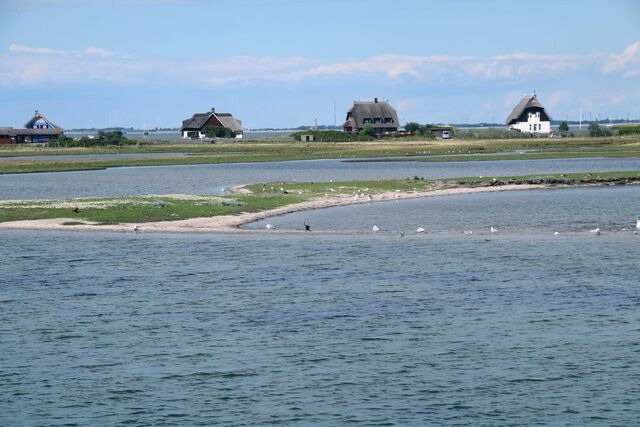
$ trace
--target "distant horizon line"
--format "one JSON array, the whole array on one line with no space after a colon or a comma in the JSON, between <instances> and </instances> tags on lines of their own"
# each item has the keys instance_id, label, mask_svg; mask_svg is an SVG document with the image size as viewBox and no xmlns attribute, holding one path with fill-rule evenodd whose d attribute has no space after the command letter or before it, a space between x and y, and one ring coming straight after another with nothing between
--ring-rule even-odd
<instances>
[{"instance_id":1,"label":"distant horizon line","mask_svg":"<svg viewBox=\"0 0 640 427\"><path fill-rule=\"evenodd\" d=\"M180 127L165 127L141 128L121 126L109 126L105 127L81 127L65 129L65 132L99 131L110 130L121 130L137 132L169 132L180 131ZM266 131L308 130L318 129L319 130L341 130L343 126L335 125L318 125L314 127L313 125L300 125L293 127L273 127L245 128L245 131L255 132ZM570 125L588 124L592 122L597 122L603 124L636 124L640 123L640 118L629 119L625 118L607 119L600 120L596 119L588 120L552 120L550 124L555 125L565 122ZM427 123L434 125L460 127L502 127L507 125L503 123L491 122L474 122L470 123ZM405 125L412 122L408 121Z\"/></svg>"}]
</instances>

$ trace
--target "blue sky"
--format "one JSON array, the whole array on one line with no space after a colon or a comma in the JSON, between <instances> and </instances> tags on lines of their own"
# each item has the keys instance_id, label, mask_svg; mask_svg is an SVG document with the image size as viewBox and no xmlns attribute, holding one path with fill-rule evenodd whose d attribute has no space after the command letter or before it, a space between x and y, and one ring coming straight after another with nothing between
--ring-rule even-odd
<instances>
[{"instance_id":1,"label":"blue sky","mask_svg":"<svg viewBox=\"0 0 640 427\"><path fill-rule=\"evenodd\" d=\"M584 118L640 118L640 0L483 1L357 0L208 0L0 0L0 126L22 127L36 108L64 128L120 126L175 127L192 114L215 107L218 111L231 112L248 128L297 126L307 124L341 124L353 100L387 99L398 111L401 122L416 121L420 123L502 122L523 95L534 90L555 120L577 120L581 106Z\"/></svg>"}]
</instances>

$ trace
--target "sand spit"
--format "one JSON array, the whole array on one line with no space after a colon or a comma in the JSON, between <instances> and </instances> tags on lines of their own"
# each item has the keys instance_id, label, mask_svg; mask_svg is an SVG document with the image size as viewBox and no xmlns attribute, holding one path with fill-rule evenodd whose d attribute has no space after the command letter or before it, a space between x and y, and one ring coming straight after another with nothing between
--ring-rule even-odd
<instances>
[{"instance_id":1,"label":"sand spit","mask_svg":"<svg viewBox=\"0 0 640 427\"><path fill-rule=\"evenodd\" d=\"M77 219L65 218L13 221L0 223L0 229L56 230L75 231L141 232L184 233L238 233L277 232L277 230L250 230L239 227L259 220L296 212L340 206L416 198L503 191L538 189L550 188L547 184L512 184L500 186L448 188L423 191L405 192L398 191L381 193L373 195L371 200L360 198L356 199L349 195L331 195L296 204L289 205L265 211L222 216L195 218L184 220L138 223L102 224L78 221Z\"/></svg>"}]
</instances>

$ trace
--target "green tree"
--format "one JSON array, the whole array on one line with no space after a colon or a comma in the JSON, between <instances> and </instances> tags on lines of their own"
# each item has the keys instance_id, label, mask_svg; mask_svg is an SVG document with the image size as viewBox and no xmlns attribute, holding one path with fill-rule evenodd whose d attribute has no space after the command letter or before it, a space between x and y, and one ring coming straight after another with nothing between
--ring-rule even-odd
<instances>
[{"instance_id":1,"label":"green tree","mask_svg":"<svg viewBox=\"0 0 640 427\"><path fill-rule=\"evenodd\" d=\"M589 133L591 137L600 137L611 136L612 132L608 129L600 127L598 120L591 122L589 125Z\"/></svg>"},{"instance_id":2,"label":"green tree","mask_svg":"<svg viewBox=\"0 0 640 427\"><path fill-rule=\"evenodd\" d=\"M90 141L83 141L84 146L103 145L120 145L118 146L133 144L136 142L129 139L124 136L122 131L99 131L94 139Z\"/></svg>"},{"instance_id":3,"label":"green tree","mask_svg":"<svg viewBox=\"0 0 640 427\"><path fill-rule=\"evenodd\" d=\"M365 124L363 128L360 130L359 134L362 136L374 137L375 136L375 132L374 127L370 124Z\"/></svg>"},{"instance_id":4,"label":"green tree","mask_svg":"<svg viewBox=\"0 0 640 427\"><path fill-rule=\"evenodd\" d=\"M592 121L589 125L588 129L591 137L597 137L602 136L602 129L600 126L598 121L596 120L597 121Z\"/></svg>"},{"instance_id":5,"label":"green tree","mask_svg":"<svg viewBox=\"0 0 640 427\"><path fill-rule=\"evenodd\" d=\"M562 121L559 125L559 126L558 130L562 133L568 132L569 131L569 127L566 121Z\"/></svg>"},{"instance_id":6,"label":"green tree","mask_svg":"<svg viewBox=\"0 0 640 427\"><path fill-rule=\"evenodd\" d=\"M206 137L211 138L215 137L222 138L230 138L234 136L233 131L228 128L220 126L206 126L203 130Z\"/></svg>"},{"instance_id":7,"label":"green tree","mask_svg":"<svg viewBox=\"0 0 640 427\"><path fill-rule=\"evenodd\" d=\"M405 129L406 131L412 134L416 134L421 131L422 126L419 124L415 122L408 122L407 124L406 122Z\"/></svg>"}]
</instances>

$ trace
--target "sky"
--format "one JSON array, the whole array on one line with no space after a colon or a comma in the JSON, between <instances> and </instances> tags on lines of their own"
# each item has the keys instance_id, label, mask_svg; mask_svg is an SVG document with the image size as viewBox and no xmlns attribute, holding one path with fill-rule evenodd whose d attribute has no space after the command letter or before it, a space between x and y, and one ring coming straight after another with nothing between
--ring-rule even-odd
<instances>
[{"instance_id":1,"label":"sky","mask_svg":"<svg viewBox=\"0 0 640 427\"><path fill-rule=\"evenodd\" d=\"M0 126L22 127L37 110L65 129L88 127L177 127L194 113L208 111L229 112L242 121L245 128L280 128L307 125L341 125L354 101L387 100L397 110L401 124L503 122L520 99L534 91L554 120L578 120L582 109L583 119L640 118L640 0L538 0L529 2L492 0L231 0L0 0Z\"/></svg>"}]
</instances>

